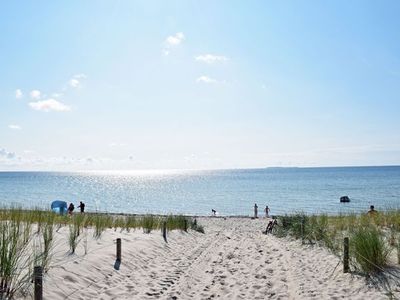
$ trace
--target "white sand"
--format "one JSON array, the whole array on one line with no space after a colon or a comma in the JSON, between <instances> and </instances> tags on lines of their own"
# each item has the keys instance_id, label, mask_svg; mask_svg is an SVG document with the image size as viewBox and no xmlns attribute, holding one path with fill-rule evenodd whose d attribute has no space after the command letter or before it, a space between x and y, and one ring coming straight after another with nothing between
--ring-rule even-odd
<instances>
[{"instance_id":1,"label":"white sand","mask_svg":"<svg viewBox=\"0 0 400 300\"><path fill-rule=\"evenodd\" d=\"M266 228L266 219L254 220L242 218L200 218L199 223L205 226L206 235L191 230L187 233L176 231L168 232L168 243L164 242L160 230L145 235L140 229L129 233L108 229L99 240L93 239L91 231L88 236L88 252L85 256L83 235L75 255L68 254L68 229L64 228L55 234L57 239L51 268L44 278L44 297L49 300L64 299L210 299L218 298L225 299L388 299L383 288L378 286L368 285L364 277L353 274L344 274L338 258L321 247L303 246L300 242L263 235L260 231ZM118 271L114 269L116 247L114 242L117 237L122 238L122 262ZM397 290L396 297L400 297L400 287L398 283L391 286L392 290Z\"/></svg>"}]
</instances>

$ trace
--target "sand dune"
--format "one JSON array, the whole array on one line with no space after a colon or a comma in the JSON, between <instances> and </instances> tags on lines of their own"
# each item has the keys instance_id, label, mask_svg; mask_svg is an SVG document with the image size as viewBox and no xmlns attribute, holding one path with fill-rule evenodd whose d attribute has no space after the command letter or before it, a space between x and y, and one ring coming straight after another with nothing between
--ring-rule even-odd
<instances>
[{"instance_id":1,"label":"sand dune","mask_svg":"<svg viewBox=\"0 0 400 300\"><path fill-rule=\"evenodd\" d=\"M200 218L198 222L205 226L206 235L191 230L187 233L176 231L168 232L168 243L165 243L159 230L145 235L140 229L129 233L108 229L99 240L93 239L90 231L88 234L86 254L84 234L75 255L68 254L67 229L63 228L56 235L57 240L51 268L44 278L44 299L237 299L387 299L386 291L378 286L368 285L364 277L352 274L344 274L338 258L322 248L302 245L298 242L262 234L261 230L265 228L267 220L254 220L243 218ZM119 236L122 240L122 261L117 271L115 267L115 240ZM400 295L400 286L393 286L394 290Z\"/></svg>"}]
</instances>

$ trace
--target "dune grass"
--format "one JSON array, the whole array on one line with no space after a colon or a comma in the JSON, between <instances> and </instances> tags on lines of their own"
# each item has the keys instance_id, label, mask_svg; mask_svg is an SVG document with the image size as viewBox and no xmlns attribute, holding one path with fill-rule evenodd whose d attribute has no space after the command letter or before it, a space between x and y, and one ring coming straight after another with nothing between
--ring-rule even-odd
<instances>
[{"instance_id":1,"label":"dune grass","mask_svg":"<svg viewBox=\"0 0 400 300\"><path fill-rule=\"evenodd\" d=\"M12 216L13 220L7 220L0 222L0 299L12 299L16 291L25 291L29 283L29 270L31 270L32 255L29 254L28 247L29 241L23 233L25 230L25 225L17 215Z\"/></svg>"},{"instance_id":2,"label":"dune grass","mask_svg":"<svg viewBox=\"0 0 400 300\"><path fill-rule=\"evenodd\" d=\"M398 242L400 234L400 210L390 210L388 211L383 211L373 216L365 214L342 214L337 216L319 215L307 215L303 213L299 213L278 217L279 225L275 235L282 237L287 235L301 240L305 243L318 244L327 247L335 254L340 256L343 250L343 237L348 236L350 240L351 251L350 255L354 260L354 265L353 267L369 274L379 272L385 268L388 263L388 259L391 252L396 249L400 257Z\"/></svg>"},{"instance_id":3,"label":"dune grass","mask_svg":"<svg viewBox=\"0 0 400 300\"><path fill-rule=\"evenodd\" d=\"M351 255L356 261L361 270L367 273L371 273L378 272L382 271L384 267L386 267L391 250L389 246L385 241L385 239L383 235L377 227L369 225L365 227L357 227L352 231L350 239Z\"/></svg>"},{"instance_id":4,"label":"dune grass","mask_svg":"<svg viewBox=\"0 0 400 300\"><path fill-rule=\"evenodd\" d=\"M34 266L41 265L46 273L50 267L54 245L54 233L66 226L69 231L67 243L71 253L75 252L80 241L83 240L85 254L89 253L87 242L89 228L93 228L93 234L96 239L101 238L103 232L110 228L119 229L128 232L140 228L146 233L150 233L156 229L160 229L165 221L168 231L177 230L186 231L190 228L204 233L204 228L190 217L169 215L165 216L146 215L138 216L128 215L130 216L92 213L68 215L61 216L49 211L37 209L27 210L17 207L0 208L0 299L11 299L17 294L25 297L30 293L32 288L31 280Z\"/></svg>"}]
</instances>

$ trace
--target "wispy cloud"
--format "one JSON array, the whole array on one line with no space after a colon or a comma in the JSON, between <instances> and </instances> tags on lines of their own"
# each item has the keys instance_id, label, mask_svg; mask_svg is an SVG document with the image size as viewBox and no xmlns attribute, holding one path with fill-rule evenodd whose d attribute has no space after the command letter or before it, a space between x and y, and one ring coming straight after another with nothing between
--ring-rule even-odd
<instances>
[{"instance_id":1,"label":"wispy cloud","mask_svg":"<svg viewBox=\"0 0 400 300\"><path fill-rule=\"evenodd\" d=\"M21 126L15 124L12 124L8 125L8 128L14 130L21 130L22 129Z\"/></svg>"},{"instance_id":2,"label":"wispy cloud","mask_svg":"<svg viewBox=\"0 0 400 300\"><path fill-rule=\"evenodd\" d=\"M184 39L185 38L183 33L181 32L179 32L172 36L168 36L166 40L166 43L171 46L175 46L180 44Z\"/></svg>"},{"instance_id":3,"label":"wispy cloud","mask_svg":"<svg viewBox=\"0 0 400 300\"><path fill-rule=\"evenodd\" d=\"M72 78L71 80L70 78L69 85L74 88L75 88L79 87L80 83L79 80L78 80L74 78Z\"/></svg>"},{"instance_id":4,"label":"wispy cloud","mask_svg":"<svg viewBox=\"0 0 400 300\"><path fill-rule=\"evenodd\" d=\"M7 159L14 159L16 156L17 155L13 152L9 152L3 148L0 148L0 158Z\"/></svg>"},{"instance_id":5,"label":"wispy cloud","mask_svg":"<svg viewBox=\"0 0 400 300\"><path fill-rule=\"evenodd\" d=\"M109 147L123 147L127 145L124 143L119 143L113 142L109 144Z\"/></svg>"},{"instance_id":6,"label":"wispy cloud","mask_svg":"<svg viewBox=\"0 0 400 300\"><path fill-rule=\"evenodd\" d=\"M87 78L88 77L84 74L76 74L69 80L68 85L73 88L77 88L81 86L81 84L82 80Z\"/></svg>"},{"instance_id":7,"label":"wispy cloud","mask_svg":"<svg viewBox=\"0 0 400 300\"><path fill-rule=\"evenodd\" d=\"M226 56L209 54L204 54L202 55L196 56L195 59L197 61L206 63L211 64L221 62L225 62L229 60Z\"/></svg>"},{"instance_id":8,"label":"wispy cloud","mask_svg":"<svg viewBox=\"0 0 400 300\"><path fill-rule=\"evenodd\" d=\"M21 99L23 97L23 93L22 93L21 89L16 89L15 94L16 99Z\"/></svg>"},{"instance_id":9,"label":"wispy cloud","mask_svg":"<svg viewBox=\"0 0 400 300\"><path fill-rule=\"evenodd\" d=\"M170 54L171 49L181 44L185 38L184 34L181 32L179 32L174 35L172 35L167 37L164 43L163 54L167 56L168 55Z\"/></svg>"},{"instance_id":10,"label":"wispy cloud","mask_svg":"<svg viewBox=\"0 0 400 300\"><path fill-rule=\"evenodd\" d=\"M196 82L201 83L214 84L219 82L217 80L204 75L199 77L196 80Z\"/></svg>"},{"instance_id":11,"label":"wispy cloud","mask_svg":"<svg viewBox=\"0 0 400 300\"><path fill-rule=\"evenodd\" d=\"M29 105L32 109L40 111L49 112L51 111L64 112L70 111L71 109L70 107L54 99L50 99L41 101L34 102L30 102Z\"/></svg>"},{"instance_id":12,"label":"wispy cloud","mask_svg":"<svg viewBox=\"0 0 400 300\"><path fill-rule=\"evenodd\" d=\"M30 97L33 99L40 99L41 95L41 92L38 90L32 90L30 93Z\"/></svg>"}]
</instances>

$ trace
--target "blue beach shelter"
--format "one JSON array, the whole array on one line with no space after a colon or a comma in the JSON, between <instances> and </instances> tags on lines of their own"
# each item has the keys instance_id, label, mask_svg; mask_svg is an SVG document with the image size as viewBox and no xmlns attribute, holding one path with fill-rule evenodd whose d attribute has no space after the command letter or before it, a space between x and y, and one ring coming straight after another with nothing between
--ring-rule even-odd
<instances>
[{"instance_id":1,"label":"blue beach shelter","mask_svg":"<svg viewBox=\"0 0 400 300\"><path fill-rule=\"evenodd\" d=\"M67 211L67 202L59 200L56 200L51 203L51 207L52 211L61 215L64 215Z\"/></svg>"}]
</instances>

